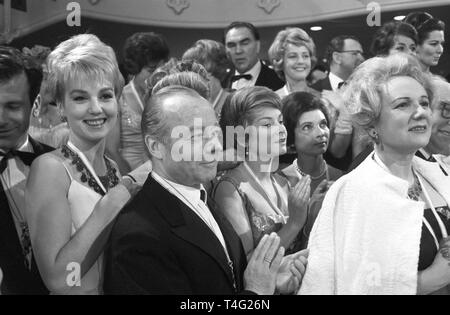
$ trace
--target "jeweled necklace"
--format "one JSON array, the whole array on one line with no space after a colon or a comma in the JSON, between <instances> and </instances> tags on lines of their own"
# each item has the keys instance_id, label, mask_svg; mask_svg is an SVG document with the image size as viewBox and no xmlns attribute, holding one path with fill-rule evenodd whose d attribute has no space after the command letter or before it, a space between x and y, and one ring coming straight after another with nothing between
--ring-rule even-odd
<instances>
[{"instance_id":1,"label":"jeweled necklace","mask_svg":"<svg viewBox=\"0 0 450 315\"><path fill-rule=\"evenodd\" d=\"M316 180L322 178L328 171L328 166L324 160L323 161L322 167L323 169L319 175L315 177L313 177L306 173L302 170L300 168L298 165L297 159L296 161L295 159L294 164L297 170L303 177L308 176L312 177L311 178L311 180ZM328 178L328 175L327 176Z\"/></svg>"},{"instance_id":2,"label":"jeweled necklace","mask_svg":"<svg viewBox=\"0 0 450 315\"><path fill-rule=\"evenodd\" d=\"M105 162L107 170L107 175L103 176L97 176L94 171L89 169L89 168L83 160L78 153L73 150L67 145L62 145L61 151L65 158L69 158L73 161L71 163L76 166L77 171L81 173L80 179L82 183L87 183L97 194L105 195L109 189L115 187L119 183L119 179L117 175L117 171L112 165L110 161L105 157ZM100 186L98 180L99 180L101 185ZM97 181L96 176L98 179Z\"/></svg>"},{"instance_id":3,"label":"jeweled necklace","mask_svg":"<svg viewBox=\"0 0 450 315\"><path fill-rule=\"evenodd\" d=\"M413 172L414 178L414 182L412 186L408 188L408 198L415 201L419 201L423 191L422 187L418 178L415 172Z\"/></svg>"}]
</instances>

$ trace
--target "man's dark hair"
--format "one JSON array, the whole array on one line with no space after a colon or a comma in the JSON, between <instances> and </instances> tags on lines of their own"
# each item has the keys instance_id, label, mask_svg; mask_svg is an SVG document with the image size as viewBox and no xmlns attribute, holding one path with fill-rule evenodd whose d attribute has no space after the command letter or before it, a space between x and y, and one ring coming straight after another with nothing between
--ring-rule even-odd
<instances>
[{"instance_id":1,"label":"man's dark hair","mask_svg":"<svg viewBox=\"0 0 450 315\"><path fill-rule=\"evenodd\" d=\"M348 35L341 35L332 39L329 44L326 50L325 57L328 63L328 65L331 65L333 58L333 53L336 52L342 52L344 49L345 44L345 40L350 39L355 41L360 42L359 39L354 36Z\"/></svg>"},{"instance_id":2,"label":"man's dark hair","mask_svg":"<svg viewBox=\"0 0 450 315\"><path fill-rule=\"evenodd\" d=\"M42 80L42 69L26 68L24 61L24 57L22 53L18 50L12 47L6 46L0 46L0 84L4 84L20 74L24 73L27 77L29 88L28 95L29 93L30 104L33 104L36 98L39 93L40 87Z\"/></svg>"},{"instance_id":3,"label":"man's dark hair","mask_svg":"<svg viewBox=\"0 0 450 315\"><path fill-rule=\"evenodd\" d=\"M247 22L243 22L237 21L236 22L232 22L230 25L225 28L223 36L223 42L225 45L226 36L231 29L240 28L246 28L250 30L256 40L260 41L260 34L258 30L253 24Z\"/></svg>"}]
</instances>

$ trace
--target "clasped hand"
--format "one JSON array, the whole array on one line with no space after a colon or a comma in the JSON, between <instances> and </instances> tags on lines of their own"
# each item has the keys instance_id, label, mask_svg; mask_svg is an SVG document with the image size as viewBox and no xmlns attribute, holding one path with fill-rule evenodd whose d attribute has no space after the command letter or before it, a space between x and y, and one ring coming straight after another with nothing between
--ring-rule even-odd
<instances>
[{"instance_id":1,"label":"clasped hand","mask_svg":"<svg viewBox=\"0 0 450 315\"><path fill-rule=\"evenodd\" d=\"M244 274L244 281L245 289L261 295L272 295L276 291L281 294L291 294L295 292L299 289L304 274L306 270L307 258L307 251L303 251L295 254L284 257L285 250L280 245L280 238L273 232L270 236L266 235L263 237L253 253Z\"/></svg>"}]
</instances>

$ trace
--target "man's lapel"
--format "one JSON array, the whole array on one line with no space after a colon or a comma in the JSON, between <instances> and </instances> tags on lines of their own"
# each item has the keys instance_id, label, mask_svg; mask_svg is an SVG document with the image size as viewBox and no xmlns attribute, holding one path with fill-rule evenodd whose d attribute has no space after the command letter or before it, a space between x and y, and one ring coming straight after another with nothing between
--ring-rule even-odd
<instances>
[{"instance_id":1,"label":"man's lapel","mask_svg":"<svg viewBox=\"0 0 450 315\"><path fill-rule=\"evenodd\" d=\"M154 196L159 196L155 205L159 212L169 224L176 235L198 248L210 256L218 263L225 273L231 284L233 284L233 278L225 252L220 242L208 226L189 207L176 197L170 193L150 176L146 184L149 193ZM224 231L222 231L226 240Z\"/></svg>"}]
</instances>

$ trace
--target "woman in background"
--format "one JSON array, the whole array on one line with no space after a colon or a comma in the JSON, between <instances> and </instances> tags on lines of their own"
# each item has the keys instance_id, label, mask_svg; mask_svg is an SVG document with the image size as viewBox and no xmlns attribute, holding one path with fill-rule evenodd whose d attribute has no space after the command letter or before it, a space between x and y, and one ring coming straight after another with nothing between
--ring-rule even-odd
<instances>
[{"instance_id":1,"label":"woman in background","mask_svg":"<svg viewBox=\"0 0 450 315\"><path fill-rule=\"evenodd\" d=\"M169 48L165 40L162 35L151 32L149 33L135 33L126 40L124 48L124 66L129 74L133 75L133 79L124 87L120 107L120 138L116 132L114 137L109 137L114 147L121 147L121 156L126 162L126 171L133 170L147 161L148 161L141 129L141 118L144 107L144 99L146 92L146 81L158 67L168 60L169 54Z\"/></svg>"},{"instance_id":2,"label":"woman in background","mask_svg":"<svg viewBox=\"0 0 450 315\"><path fill-rule=\"evenodd\" d=\"M278 76L287 83L284 87L276 92L281 98L286 96L293 92L300 91L307 92L318 95L320 94L308 86L307 79L312 69L315 65L317 61L316 54L316 47L311 37L303 30L299 28L288 28L278 33L268 52L270 59Z\"/></svg>"},{"instance_id":3,"label":"woman in background","mask_svg":"<svg viewBox=\"0 0 450 315\"><path fill-rule=\"evenodd\" d=\"M325 105L320 98L306 92L294 92L283 99L283 115L287 132L287 145L291 147L297 153L297 157L291 165L283 169L280 174L288 179L292 188L298 183L301 178L309 176L311 180L310 188L311 196L316 192L313 199L311 200L307 223L303 231L302 248L306 247L309 234L319 211L324 197L332 183L342 176L342 172L327 164L323 156L327 150L329 143L330 136L329 123L329 116Z\"/></svg>"},{"instance_id":4,"label":"woman in background","mask_svg":"<svg viewBox=\"0 0 450 315\"><path fill-rule=\"evenodd\" d=\"M227 134L228 141L233 141L238 155L243 161L238 167L229 171L220 178L214 190L213 196L220 210L230 222L241 239L246 253L249 258L263 236L275 232L280 236L282 246L286 248L288 252L295 252L299 250L301 232L306 220L310 195L310 176L303 177L294 188L290 189L288 181L281 176L273 172L279 155L286 152L286 142L287 136L281 111L281 101L276 93L265 87L250 87L235 92L229 104L222 112L222 118L229 123L228 128L235 128L234 141L231 134ZM246 130L239 134L239 129Z\"/></svg>"},{"instance_id":5,"label":"woman in background","mask_svg":"<svg viewBox=\"0 0 450 315\"><path fill-rule=\"evenodd\" d=\"M398 21L391 21L386 23L380 28L376 32L372 40L371 49L372 56L387 56L398 52L410 54L415 56L418 42L418 34L414 27L410 24Z\"/></svg>"},{"instance_id":6,"label":"woman in background","mask_svg":"<svg viewBox=\"0 0 450 315\"><path fill-rule=\"evenodd\" d=\"M183 54L182 60L189 60L194 61L204 66L208 73L210 93L210 100L217 115L220 118L221 111L226 99L229 94L222 86L222 82L226 80L231 65L226 53L224 45L218 42L211 40L204 39L198 41Z\"/></svg>"},{"instance_id":7,"label":"woman in background","mask_svg":"<svg viewBox=\"0 0 450 315\"><path fill-rule=\"evenodd\" d=\"M404 22L408 23L415 27L418 34L417 57L421 65L422 70L429 73L431 67L437 66L441 57L444 52L445 36L445 23L437 19L425 12L415 12L408 15L404 20Z\"/></svg>"}]
</instances>

